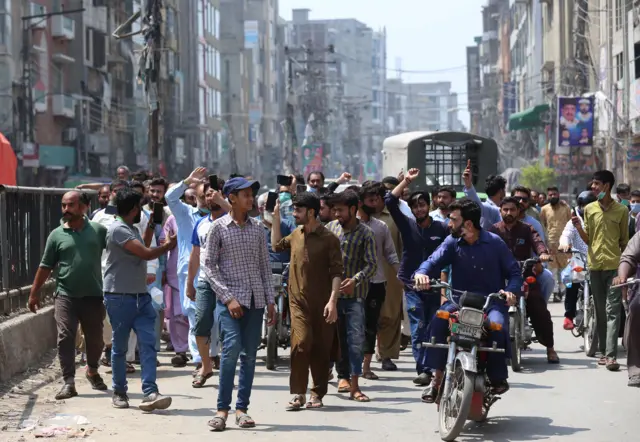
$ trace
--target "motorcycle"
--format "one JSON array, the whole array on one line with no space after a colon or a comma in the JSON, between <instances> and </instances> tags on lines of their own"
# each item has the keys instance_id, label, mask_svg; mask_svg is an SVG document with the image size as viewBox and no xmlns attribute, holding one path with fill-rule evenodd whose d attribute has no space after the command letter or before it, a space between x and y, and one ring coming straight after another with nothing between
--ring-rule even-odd
<instances>
[{"instance_id":1,"label":"motorcycle","mask_svg":"<svg viewBox=\"0 0 640 442\"><path fill-rule=\"evenodd\" d=\"M541 261L537 258L533 258L520 263L521 267L523 282L523 295L519 296L517 305L509 307L509 327L511 346L511 367L514 372L520 372L522 368L522 351L538 340L533 335L533 330L529 322L526 305L526 298L531 291L539 289L534 268Z\"/></svg>"},{"instance_id":2,"label":"motorcycle","mask_svg":"<svg viewBox=\"0 0 640 442\"><path fill-rule=\"evenodd\" d=\"M266 348L266 368L269 370L275 370L278 363L278 348L287 349L290 345L290 320L286 277L288 273L288 264L284 265L280 263L281 268L275 269L274 267L277 263L272 263L272 280L273 286L276 292L275 301L276 321L274 325L269 326L265 311L262 343L260 349ZM281 270L283 273L276 273L275 270Z\"/></svg>"},{"instance_id":3,"label":"motorcycle","mask_svg":"<svg viewBox=\"0 0 640 442\"><path fill-rule=\"evenodd\" d=\"M447 299L460 309L453 313L441 309L436 313L437 317L449 321L451 333L448 344L437 344L433 338L431 342L422 343L424 347L447 349L448 353L444 386L440 391L438 402L440 438L444 441L453 441L460 433L467 420L484 422L492 405L501 398L492 393L486 373L487 354L491 352L505 353L504 349L497 348L496 341L490 346L486 345L487 334L488 330L501 330L501 324L489 323L486 312L492 299L497 298L505 299L504 294L494 293L487 296L480 294L456 290L444 282L433 281L431 288L446 288ZM452 292L461 294L459 304L453 301Z\"/></svg>"}]
</instances>

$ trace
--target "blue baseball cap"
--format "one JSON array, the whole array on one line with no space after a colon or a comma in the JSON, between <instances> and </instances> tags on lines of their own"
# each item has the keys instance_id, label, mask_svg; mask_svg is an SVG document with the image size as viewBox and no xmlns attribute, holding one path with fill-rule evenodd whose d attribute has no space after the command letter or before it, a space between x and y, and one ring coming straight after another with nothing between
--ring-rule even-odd
<instances>
[{"instance_id":1,"label":"blue baseball cap","mask_svg":"<svg viewBox=\"0 0 640 442\"><path fill-rule=\"evenodd\" d=\"M252 180L248 180L242 177L237 177L229 179L225 183L223 189L223 193L226 198L233 192L249 188L253 189L254 195L260 188L260 183L256 181Z\"/></svg>"}]
</instances>

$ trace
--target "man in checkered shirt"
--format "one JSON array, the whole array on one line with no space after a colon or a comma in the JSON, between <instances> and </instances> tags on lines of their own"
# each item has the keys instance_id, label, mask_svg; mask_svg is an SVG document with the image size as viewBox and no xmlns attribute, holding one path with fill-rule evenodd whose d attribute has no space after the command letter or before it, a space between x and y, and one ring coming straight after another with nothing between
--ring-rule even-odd
<instances>
[{"instance_id":1,"label":"man in checkered shirt","mask_svg":"<svg viewBox=\"0 0 640 442\"><path fill-rule=\"evenodd\" d=\"M208 424L213 431L224 431L231 401L237 362L240 357L240 369L235 422L241 428L252 428L256 424L247 413L254 376L257 350L260 343L265 306L267 308L269 325L275 322L274 292L266 238L262 224L248 215L253 206L255 195L260 187L258 182L235 176L224 184L223 193L232 206L230 213L214 221L208 234L203 271L217 297L216 318L220 328L220 338L222 345L217 413Z\"/></svg>"}]
</instances>

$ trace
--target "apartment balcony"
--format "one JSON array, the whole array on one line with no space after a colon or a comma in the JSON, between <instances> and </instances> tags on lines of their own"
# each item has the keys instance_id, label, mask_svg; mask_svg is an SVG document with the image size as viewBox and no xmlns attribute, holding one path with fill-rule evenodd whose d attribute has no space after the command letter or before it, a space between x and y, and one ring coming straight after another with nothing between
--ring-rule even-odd
<instances>
[{"instance_id":1,"label":"apartment balcony","mask_svg":"<svg viewBox=\"0 0 640 442\"><path fill-rule=\"evenodd\" d=\"M50 17L52 21L51 24L51 34L53 38L65 40L73 40L75 37L75 21L67 16L60 15Z\"/></svg>"},{"instance_id":2,"label":"apartment balcony","mask_svg":"<svg viewBox=\"0 0 640 442\"><path fill-rule=\"evenodd\" d=\"M63 94L56 94L52 96L52 107L53 115L62 117L71 118L75 118L75 100L72 96Z\"/></svg>"}]
</instances>

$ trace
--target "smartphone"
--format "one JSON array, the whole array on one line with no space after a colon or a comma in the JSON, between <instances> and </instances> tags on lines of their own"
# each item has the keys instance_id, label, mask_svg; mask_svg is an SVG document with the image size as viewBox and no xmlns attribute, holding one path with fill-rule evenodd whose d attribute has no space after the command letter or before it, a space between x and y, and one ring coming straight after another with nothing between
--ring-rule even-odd
<instances>
[{"instance_id":1,"label":"smartphone","mask_svg":"<svg viewBox=\"0 0 640 442\"><path fill-rule=\"evenodd\" d=\"M292 183L292 178L291 176L283 175L277 175L277 184L283 186L290 186Z\"/></svg>"},{"instance_id":2,"label":"smartphone","mask_svg":"<svg viewBox=\"0 0 640 442\"><path fill-rule=\"evenodd\" d=\"M105 214L110 215L117 215L117 207L114 205L113 205L110 204L105 207Z\"/></svg>"},{"instance_id":3,"label":"smartphone","mask_svg":"<svg viewBox=\"0 0 640 442\"><path fill-rule=\"evenodd\" d=\"M153 223L157 225L161 225L163 223L164 211L164 206L162 203L156 202L153 205Z\"/></svg>"},{"instance_id":4,"label":"smartphone","mask_svg":"<svg viewBox=\"0 0 640 442\"><path fill-rule=\"evenodd\" d=\"M209 182L210 188L217 191L219 190L218 179L217 175L213 174L214 175L209 175Z\"/></svg>"},{"instance_id":5,"label":"smartphone","mask_svg":"<svg viewBox=\"0 0 640 442\"><path fill-rule=\"evenodd\" d=\"M275 192L269 192L268 195L266 203L265 210L270 213L273 212L274 209L278 198L278 194Z\"/></svg>"},{"instance_id":6,"label":"smartphone","mask_svg":"<svg viewBox=\"0 0 640 442\"><path fill-rule=\"evenodd\" d=\"M308 191L307 190L307 186L303 184L300 184L296 186L296 193L300 193Z\"/></svg>"}]
</instances>

